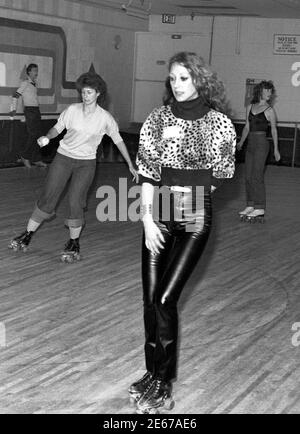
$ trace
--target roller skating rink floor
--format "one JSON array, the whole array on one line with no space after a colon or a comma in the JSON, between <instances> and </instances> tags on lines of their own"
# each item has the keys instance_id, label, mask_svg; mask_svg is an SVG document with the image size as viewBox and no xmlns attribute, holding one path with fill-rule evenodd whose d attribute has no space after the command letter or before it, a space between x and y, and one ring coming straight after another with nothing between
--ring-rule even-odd
<instances>
[{"instance_id":1,"label":"roller skating rink floor","mask_svg":"<svg viewBox=\"0 0 300 434\"><path fill-rule=\"evenodd\" d=\"M65 195L59 204L56 217L42 226L32 239L27 253L7 249L9 241L23 231L43 185L47 170L21 167L0 170L1 197L0 208L0 413L46 413L129 414L134 412L129 399L128 386L144 374L142 300L140 255L142 231L141 222L119 221L99 222L95 211L101 200L95 196L100 185L118 186L119 178L127 178L128 188L133 185L125 163L100 163L89 197L85 228L80 239L81 261L62 263L60 255L69 233L63 224L68 207ZM226 182L213 195L213 228L204 254L185 288L179 303L180 327L178 378L173 387L175 406L170 412L162 409L160 413L175 414L250 413L300 413L300 260L300 169L278 166L267 166L265 177L267 193L267 206L264 224L244 224L237 213L245 207L244 180L244 165L240 164L233 179Z\"/></svg>"}]
</instances>

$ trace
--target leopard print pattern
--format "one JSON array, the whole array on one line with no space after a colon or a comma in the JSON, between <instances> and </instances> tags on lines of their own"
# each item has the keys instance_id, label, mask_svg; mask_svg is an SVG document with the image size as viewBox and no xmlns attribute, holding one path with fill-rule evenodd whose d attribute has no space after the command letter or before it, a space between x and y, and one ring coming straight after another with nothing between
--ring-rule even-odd
<instances>
[{"instance_id":1,"label":"leopard print pattern","mask_svg":"<svg viewBox=\"0 0 300 434\"><path fill-rule=\"evenodd\" d=\"M208 113L198 120L186 120L175 117L172 112L170 106L163 106L153 110L146 120L141 130L139 148L136 161L140 174L156 181L160 181L161 167L166 167L178 169L211 169L215 178L231 178L234 173L236 135L234 127L230 119L224 114L211 109Z\"/></svg>"}]
</instances>

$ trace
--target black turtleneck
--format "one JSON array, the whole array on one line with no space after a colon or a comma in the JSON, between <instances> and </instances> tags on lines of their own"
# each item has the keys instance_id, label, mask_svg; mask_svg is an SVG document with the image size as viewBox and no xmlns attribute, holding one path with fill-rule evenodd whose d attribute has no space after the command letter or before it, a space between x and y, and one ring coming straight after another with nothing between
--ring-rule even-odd
<instances>
[{"instance_id":1,"label":"black turtleneck","mask_svg":"<svg viewBox=\"0 0 300 434\"><path fill-rule=\"evenodd\" d=\"M181 102L175 100L171 105L171 110L174 116L186 120L194 120L202 118L205 114L209 112L210 108L204 101L202 96L200 96L195 99Z\"/></svg>"}]
</instances>

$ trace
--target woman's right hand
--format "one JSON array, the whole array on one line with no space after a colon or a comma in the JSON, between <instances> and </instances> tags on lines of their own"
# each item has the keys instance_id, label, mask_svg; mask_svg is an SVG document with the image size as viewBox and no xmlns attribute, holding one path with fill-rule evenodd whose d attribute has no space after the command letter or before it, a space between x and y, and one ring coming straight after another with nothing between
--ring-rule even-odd
<instances>
[{"instance_id":1,"label":"woman's right hand","mask_svg":"<svg viewBox=\"0 0 300 434\"><path fill-rule=\"evenodd\" d=\"M163 249L164 238L160 230L153 220L152 216L148 216L150 217L144 217L143 220L145 235L145 244L148 249L154 254L158 254L160 249Z\"/></svg>"},{"instance_id":2,"label":"woman's right hand","mask_svg":"<svg viewBox=\"0 0 300 434\"><path fill-rule=\"evenodd\" d=\"M239 152L242 148L243 144L242 145L241 141L239 141L236 146L236 147Z\"/></svg>"},{"instance_id":3,"label":"woman's right hand","mask_svg":"<svg viewBox=\"0 0 300 434\"><path fill-rule=\"evenodd\" d=\"M38 145L41 147L45 146L49 144L49 138L46 136L42 136L38 138L37 141Z\"/></svg>"}]
</instances>

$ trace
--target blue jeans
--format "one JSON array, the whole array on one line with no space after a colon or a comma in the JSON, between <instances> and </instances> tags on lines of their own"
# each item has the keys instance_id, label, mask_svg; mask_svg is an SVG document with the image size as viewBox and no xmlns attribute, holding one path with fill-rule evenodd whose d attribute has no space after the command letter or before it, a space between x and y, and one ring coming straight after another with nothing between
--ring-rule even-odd
<instances>
[{"instance_id":1,"label":"blue jeans","mask_svg":"<svg viewBox=\"0 0 300 434\"><path fill-rule=\"evenodd\" d=\"M68 181L70 180L69 189L69 216L64 223L70 227L81 227L84 223L84 209L86 205L87 194L94 177L96 165L96 160L82 160L70 158L57 153L53 161L50 166L43 192L38 200L37 205L31 217L35 221L39 223L55 215L55 208L61 195L65 188Z\"/></svg>"},{"instance_id":2,"label":"blue jeans","mask_svg":"<svg viewBox=\"0 0 300 434\"><path fill-rule=\"evenodd\" d=\"M262 132L249 132L248 141L245 159L245 173L246 195L247 206L251 206L257 209L265 209L266 205L266 195L264 179L264 173L266 160L269 152L270 146L265 134Z\"/></svg>"}]
</instances>

